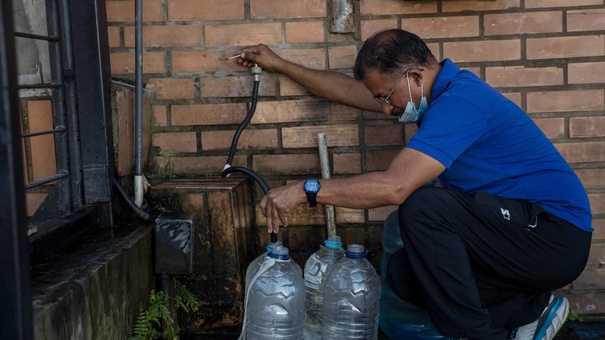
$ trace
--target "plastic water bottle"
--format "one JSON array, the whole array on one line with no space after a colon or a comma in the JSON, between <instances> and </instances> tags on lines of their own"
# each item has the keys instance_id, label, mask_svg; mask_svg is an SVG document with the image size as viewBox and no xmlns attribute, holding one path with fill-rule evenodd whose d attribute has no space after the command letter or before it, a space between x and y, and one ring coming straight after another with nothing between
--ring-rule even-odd
<instances>
[{"instance_id":1,"label":"plastic water bottle","mask_svg":"<svg viewBox=\"0 0 605 340\"><path fill-rule=\"evenodd\" d=\"M290 340L301 340L303 336L304 306L304 285L302 276L296 268L296 264L290 260L288 248L281 246L274 246L270 254L250 281L246 296L246 308L243 335L246 340L265 340L269 339Z\"/></svg>"},{"instance_id":2,"label":"plastic water bottle","mask_svg":"<svg viewBox=\"0 0 605 340\"><path fill-rule=\"evenodd\" d=\"M335 339L377 339L380 305L380 280L375 270L371 264L365 257L366 253L363 246L359 244L350 244L347 248L345 257L339 261L326 278L324 290L323 340Z\"/></svg>"},{"instance_id":3,"label":"plastic water bottle","mask_svg":"<svg viewBox=\"0 0 605 340\"><path fill-rule=\"evenodd\" d=\"M389 338L394 340L398 339L415 340L438 339L444 340L449 338L441 336L432 323L426 311L409 303L404 301L395 294L387 283L386 274L387 265L389 257L396 251L404 247L400 232L398 220L398 212L396 211L388 215L385 221L382 236L383 255L381 261L380 267L382 279L382 283L380 309L380 328L383 334Z\"/></svg>"},{"instance_id":4,"label":"plastic water bottle","mask_svg":"<svg viewBox=\"0 0 605 340\"><path fill-rule=\"evenodd\" d=\"M320 246L320 249L311 255L306 262L304 268L304 282L306 291L305 298L305 315L303 332L305 340L318 340L322 338L324 283L328 274L339 260L343 258L345 252L342 247L342 243L340 237L335 235L331 235L324 242L326 246Z\"/></svg>"},{"instance_id":5,"label":"plastic water bottle","mask_svg":"<svg viewBox=\"0 0 605 340\"><path fill-rule=\"evenodd\" d=\"M245 278L245 286L247 290L247 288L251 279L261 266L264 261L275 245L283 246L281 241L277 241L274 243L269 243L266 247L266 251L251 262L247 268Z\"/></svg>"}]
</instances>

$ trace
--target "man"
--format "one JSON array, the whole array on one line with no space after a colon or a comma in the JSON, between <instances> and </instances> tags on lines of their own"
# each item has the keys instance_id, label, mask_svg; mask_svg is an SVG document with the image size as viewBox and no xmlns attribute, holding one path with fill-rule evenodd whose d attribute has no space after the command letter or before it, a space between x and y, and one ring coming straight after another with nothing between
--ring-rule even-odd
<instances>
[{"instance_id":1,"label":"man","mask_svg":"<svg viewBox=\"0 0 605 340\"><path fill-rule=\"evenodd\" d=\"M319 203L358 209L365 209L397 204L404 249L392 255L387 273L389 285L402 299L426 309L439 332L444 336L474 339L552 339L565 321L569 305L565 298L553 296L551 292L570 283L580 275L586 263L591 242L592 218L586 193L574 172L530 118L514 104L470 72L460 70L449 58L439 63L419 36L403 30L395 29L377 33L363 44L357 57L354 69L355 79L337 72L314 70L285 61L263 44L240 50L239 64L249 67L256 63L263 68L287 76L320 97L364 110L381 112L398 116L400 122L418 124L418 131L385 171L377 171L346 178L312 180L294 183L271 190L261 201L261 208L266 217L269 231L278 231L279 224L288 225L287 213L298 204ZM425 187L426 183L437 177L442 187Z\"/></svg>"}]
</instances>

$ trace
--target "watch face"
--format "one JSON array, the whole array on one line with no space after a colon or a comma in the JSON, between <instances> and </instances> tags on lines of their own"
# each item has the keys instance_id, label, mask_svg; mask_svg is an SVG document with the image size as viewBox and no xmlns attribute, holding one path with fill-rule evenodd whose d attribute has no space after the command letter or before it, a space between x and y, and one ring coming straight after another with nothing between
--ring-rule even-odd
<instances>
[{"instance_id":1,"label":"watch face","mask_svg":"<svg viewBox=\"0 0 605 340\"><path fill-rule=\"evenodd\" d=\"M305 192L315 193L319 190L320 186L320 182L319 184L318 180L312 179L305 181L304 188Z\"/></svg>"}]
</instances>

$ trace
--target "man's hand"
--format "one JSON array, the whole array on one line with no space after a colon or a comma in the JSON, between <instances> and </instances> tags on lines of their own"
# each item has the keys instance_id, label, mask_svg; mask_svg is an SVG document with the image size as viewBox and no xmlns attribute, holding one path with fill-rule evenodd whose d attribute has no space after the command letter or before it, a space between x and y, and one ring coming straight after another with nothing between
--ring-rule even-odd
<instances>
[{"instance_id":1,"label":"man's hand","mask_svg":"<svg viewBox=\"0 0 605 340\"><path fill-rule=\"evenodd\" d=\"M287 213L291 211L296 205L306 203L306 195L303 189L303 182L297 182L270 190L262 199L260 203L261 210L266 218L268 232L273 232L278 233L280 224L282 224L286 228L288 224Z\"/></svg>"},{"instance_id":2,"label":"man's hand","mask_svg":"<svg viewBox=\"0 0 605 340\"><path fill-rule=\"evenodd\" d=\"M249 47L242 49L236 53L241 55L236 61L243 66L248 67L253 67L255 63L262 68L269 71L274 72L279 72L280 67L286 62L274 52L270 48L263 44L258 45Z\"/></svg>"}]
</instances>

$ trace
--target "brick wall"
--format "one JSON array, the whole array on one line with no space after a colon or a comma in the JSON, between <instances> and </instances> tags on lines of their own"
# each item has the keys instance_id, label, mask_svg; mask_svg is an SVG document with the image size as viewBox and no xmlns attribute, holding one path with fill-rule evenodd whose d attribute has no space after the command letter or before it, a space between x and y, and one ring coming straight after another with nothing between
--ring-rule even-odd
<instances>
[{"instance_id":1,"label":"brick wall","mask_svg":"<svg viewBox=\"0 0 605 340\"><path fill-rule=\"evenodd\" d=\"M144 0L144 76L146 86L157 94L153 103L152 152L148 177L218 176L225 161L234 131L245 116L252 89L253 76L233 60L222 60L240 47L263 42L271 46L284 58L312 67L350 73L360 43L377 30L398 27L412 31L424 38L438 58L450 58L497 88L529 113L576 170L588 190L595 219L594 241L589 264L584 274L563 292L569 294L573 310L588 317L605 313L605 271L599 267L605 260L605 175L605 89L605 5L603 0L544 0L444 1L363 0L356 2L356 34L330 34L326 0L303 1L247 0ZM341 176L383 169L414 132L415 127L395 124L383 115L359 111L317 99L289 80L276 74L262 72L256 114L241 138L234 164L253 168L272 186L321 174L315 133L326 132L333 176ZM116 77L130 78L134 77L134 0L108 0L107 5L112 71ZM371 249L370 257L376 265L380 258L380 235L382 221L394 207L363 211L337 208L336 214L339 232L346 243L362 242ZM292 225L281 235L302 262L325 237L323 209L299 207L290 218ZM261 213L257 213L257 222L261 231L264 223Z\"/></svg>"}]
</instances>

